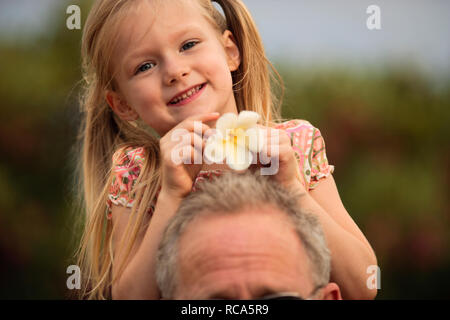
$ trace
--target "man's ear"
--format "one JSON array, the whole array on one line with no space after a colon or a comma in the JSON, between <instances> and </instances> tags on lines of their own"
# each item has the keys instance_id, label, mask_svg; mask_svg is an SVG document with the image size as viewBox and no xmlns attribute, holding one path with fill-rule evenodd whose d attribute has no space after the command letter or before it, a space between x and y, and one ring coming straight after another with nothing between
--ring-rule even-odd
<instances>
[{"instance_id":1,"label":"man's ear","mask_svg":"<svg viewBox=\"0 0 450 320\"><path fill-rule=\"evenodd\" d=\"M337 284L335 283L329 283L321 290L322 300L342 300L342 298L340 290Z\"/></svg>"},{"instance_id":2,"label":"man's ear","mask_svg":"<svg viewBox=\"0 0 450 320\"><path fill-rule=\"evenodd\" d=\"M106 101L116 115L123 120L127 121L131 121L138 120L139 116L136 111L127 104L125 100L120 94L116 92L111 90L107 90L105 96Z\"/></svg>"},{"instance_id":3,"label":"man's ear","mask_svg":"<svg viewBox=\"0 0 450 320\"><path fill-rule=\"evenodd\" d=\"M225 30L222 36L222 39L225 52L227 56L228 65L231 72L237 70L241 62L241 58L240 53L233 35L230 30Z\"/></svg>"}]
</instances>

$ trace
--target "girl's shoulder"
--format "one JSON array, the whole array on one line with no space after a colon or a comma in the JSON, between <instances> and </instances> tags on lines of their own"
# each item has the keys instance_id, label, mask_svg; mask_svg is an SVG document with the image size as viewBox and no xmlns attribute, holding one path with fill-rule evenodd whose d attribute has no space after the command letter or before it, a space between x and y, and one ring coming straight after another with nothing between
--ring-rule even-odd
<instances>
[{"instance_id":1,"label":"girl's shoulder","mask_svg":"<svg viewBox=\"0 0 450 320\"><path fill-rule=\"evenodd\" d=\"M283 130L289 134L291 138L293 145L303 146L303 148L312 145L316 141L321 138L321 133L319 129L312 125L309 121L302 119L294 119L274 124L275 129Z\"/></svg>"},{"instance_id":2,"label":"girl's shoulder","mask_svg":"<svg viewBox=\"0 0 450 320\"><path fill-rule=\"evenodd\" d=\"M312 130L316 128L308 121L303 119L290 119L292 120L288 120L281 122L275 124L274 127L278 129L282 129L290 131L297 131L304 130L302 131Z\"/></svg>"},{"instance_id":3,"label":"girl's shoulder","mask_svg":"<svg viewBox=\"0 0 450 320\"><path fill-rule=\"evenodd\" d=\"M292 145L296 151L302 151L303 153L313 157L317 157L320 152L325 153L325 143L320 130L316 127L312 125L309 121L302 119L293 119L275 124L274 126L276 129L283 130L288 133L291 138Z\"/></svg>"},{"instance_id":4,"label":"girl's shoulder","mask_svg":"<svg viewBox=\"0 0 450 320\"><path fill-rule=\"evenodd\" d=\"M277 129L283 130L287 132L291 139L291 143L297 159L302 177L302 181L309 190L316 188L320 180L327 177L334 172L334 166L329 164L326 153L325 141L320 130L311 124L309 121L301 119L294 119L278 123L274 127Z\"/></svg>"},{"instance_id":5,"label":"girl's shoulder","mask_svg":"<svg viewBox=\"0 0 450 320\"><path fill-rule=\"evenodd\" d=\"M119 148L114 154L112 158L114 170L119 170L122 168L128 168L137 166L142 167L144 161L146 156L145 152L145 148L141 147L135 147L127 146Z\"/></svg>"},{"instance_id":6,"label":"girl's shoulder","mask_svg":"<svg viewBox=\"0 0 450 320\"><path fill-rule=\"evenodd\" d=\"M145 149L142 147L128 147L120 147L113 155L112 159L113 163L112 170L112 178L107 201L108 210L107 215L109 220L111 217L111 208L113 204L123 206L130 208L132 207L134 199L133 188L140 174L145 158Z\"/></svg>"}]
</instances>

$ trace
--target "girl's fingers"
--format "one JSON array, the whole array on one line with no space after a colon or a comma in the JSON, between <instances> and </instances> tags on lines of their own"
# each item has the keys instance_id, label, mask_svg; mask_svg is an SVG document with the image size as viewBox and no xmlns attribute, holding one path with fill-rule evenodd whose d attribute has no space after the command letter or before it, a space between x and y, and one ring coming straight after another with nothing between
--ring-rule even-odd
<instances>
[{"instance_id":1,"label":"girl's fingers","mask_svg":"<svg viewBox=\"0 0 450 320\"><path fill-rule=\"evenodd\" d=\"M177 146L182 145L190 144L196 141L202 140L202 136L205 142L209 136L213 133L212 129L208 126L200 122L187 121L173 129L163 137L160 141L161 150L169 150ZM199 142L196 142L196 145L199 145Z\"/></svg>"},{"instance_id":2,"label":"girl's fingers","mask_svg":"<svg viewBox=\"0 0 450 320\"><path fill-rule=\"evenodd\" d=\"M201 162L199 162L199 159L202 159L202 152L193 146L186 146L186 149L184 149L188 152L184 152L181 159L183 164L201 164Z\"/></svg>"},{"instance_id":3,"label":"girl's fingers","mask_svg":"<svg viewBox=\"0 0 450 320\"><path fill-rule=\"evenodd\" d=\"M282 130L276 129L271 129L267 130L266 138L267 144L277 144L281 146L292 146L291 139L290 135L286 132Z\"/></svg>"},{"instance_id":4,"label":"girl's fingers","mask_svg":"<svg viewBox=\"0 0 450 320\"><path fill-rule=\"evenodd\" d=\"M264 145L259 155L259 159L261 160L261 163L265 165L272 160L277 158L281 161L285 161L289 160L293 153L293 150L290 143L290 139L281 144L277 143L268 143Z\"/></svg>"},{"instance_id":5,"label":"girl's fingers","mask_svg":"<svg viewBox=\"0 0 450 320\"><path fill-rule=\"evenodd\" d=\"M164 135L160 140L163 143L168 140L170 141L174 135L178 136L184 133L182 130L186 130L192 132L202 133L203 135L212 129L204 123L216 120L221 114L216 112L217 113L213 113L198 115L187 118L181 122Z\"/></svg>"},{"instance_id":6,"label":"girl's fingers","mask_svg":"<svg viewBox=\"0 0 450 320\"><path fill-rule=\"evenodd\" d=\"M268 157L268 158L277 157L280 153L280 146L277 144L266 144L263 148L262 153L263 151L264 155Z\"/></svg>"},{"instance_id":7,"label":"girl's fingers","mask_svg":"<svg viewBox=\"0 0 450 320\"><path fill-rule=\"evenodd\" d=\"M287 132L280 130L280 144L284 144L292 146L291 139L291 137Z\"/></svg>"},{"instance_id":8,"label":"girl's fingers","mask_svg":"<svg viewBox=\"0 0 450 320\"><path fill-rule=\"evenodd\" d=\"M284 143L286 144L267 144L263 150L269 157L276 157L280 156L282 157L287 156L293 151L292 147L288 144Z\"/></svg>"},{"instance_id":9,"label":"girl's fingers","mask_svg":"<svg viewBox=\"0 0 450 320\"><path fill-rule=\"evenodd\" d=\"M203 150L206 144L206 139L201 137L201 135L194 132L189 132L184 135L181 142L177 142L172 148L179 147L189 146L189 145L194 147L200 150L200 151Z\"/></svg>"},{"instance_id":10,"label":"girl's fingers","mask_svg":"<svg viewBox=\"0 0 450 320\"><path fill-rule=\"evenodd\" d=\"M188 164L199 164L203 163L203 151L206 145L206 141L199 135L193 132L184 135L182 141L175 144L170 147L170 152L166 152L166 154L170 154L170 159L175 165ZM168 158L165 158L165 162L169 160Z\"/></svg>"},{"instance_id":11,"label":"girl's fingers","mask_svg":"<svg viewBox=\"0 0 450 320\"><path fill-rule=\"evenodd\" d=\"M211 114L206 114L198 115L190 117L187 118L180 123L179 126L184 128L190 131L194 131L194 124L199 123L197 124L201 124L203 128L208 128L210 127L204 123L219 119L220 113L209 113Z\"/></svg>"},{"instance_id":12,"label":"girl's fingers","mask_svg":"<svg viewBox=\"0 0 450 320\"><path fill-rule=\"evenodd\" d=\"M209 122L204 120L210 119L210 117L203 117L201 120L197 117L196 119L190 118L185 120L177 126L174 130L178 129L179 130L186 130L190 132L194 132L198 134L200 134L205 137L205 140L207 138L214 133L215 133L215 129L213 129L204 122ZM217 116L213 116L214 120Z\"/></svg>"},{"instance_id":13,"label":"girl's fingers","mask_svg":"<svg viewBox=\"0 0 450 320\"><path fill-rule=\"evenodd\" d=\"M192 146L200 151L204 150L206 143L206 139L204 139L198 134L194 132L190 134L191 140L191 144Z\"/></svg>"}]
</instances>

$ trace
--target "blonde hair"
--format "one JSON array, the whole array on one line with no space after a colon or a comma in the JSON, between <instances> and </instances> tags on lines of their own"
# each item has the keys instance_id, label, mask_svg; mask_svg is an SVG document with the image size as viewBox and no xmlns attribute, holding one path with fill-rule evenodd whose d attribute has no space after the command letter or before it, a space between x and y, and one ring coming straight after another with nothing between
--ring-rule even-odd
<instances>
[{"instance_id":1,"label":"blonde hair","mask_svg":"<svg viewBox=\"0 0 450 320\"><path fill-rule=\"evenodd\" d=\"M82 271L82 287L79 298L100 299L110 298L111 285L114 281L112 275L113 253L112 242L113 228L111 220L106 220L107 205L106 200L112 180L112 153L123 147L144 147L146 157L138 179L132 192L135 198L128 224L124 233L124 241L120 241L125 254L124 263L117 270L116 277L120 276L138 234L145 227L147 210L161 184L159 156L159 141L141 123L133 124L122 120L112 112L105 100L105 90L115 90L114 69L112 59L117 44L116 37L125 18L142 3L142 0L97 0L92 6L83 31L82 42L82 63L84 88L80 104L84 119L80 134L82 144L80 176L85 214L80 217L84 226L77 254L77 263ZM250 14L241 0L216 0L223 10L225 17L216 9L210 0L197 0L204 12L205 17L217 31L223 32L228 29L233 33L241 55L241 63L237 71L232 72L233 88L238 111L249 110L258 112L262 117L262 124L272 125L280 118L281 98L278 100L274 89L281 89L281 97L284 90L281 77L266 57L261 38Z\"/></svg>"},{"instance_id":2,"label":"blonde hair","mask_svg":"<svg viewBox=\"0 0 450 320\"><path fill-rule=\"evenodd\" d=\"M297 191L285 189L268 176L263 176L258 173L247 171L243 174L237 174L233 172L226 172L222 175L211 180L200 183L197 191L188 195L181 203L177 211L169 222L159 246L157 255L156 278L162 297L166 299L174 299L179 280L179 242L187 227L193 220L222 215L237 215L249 208L257 209L268 206L277 210L286 215L303 246L307 255L313 284L317 288L325 286L329 282L331 263L330 254L322 228L315 214L308 213L298 206L298 198L303 195Z\"/></svg>"}]
</instances>

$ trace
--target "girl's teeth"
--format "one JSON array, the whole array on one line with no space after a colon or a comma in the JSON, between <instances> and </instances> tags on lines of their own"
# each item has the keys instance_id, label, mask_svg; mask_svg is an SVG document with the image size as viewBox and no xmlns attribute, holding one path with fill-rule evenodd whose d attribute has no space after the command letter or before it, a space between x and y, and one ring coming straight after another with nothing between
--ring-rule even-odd
<instances>
[{"instance_id":1,"label":"girl's teeth","mask_svg":"<svg viewBox=\"0 0 450 320\"><path fill-rule=\"evenodd\" d=\"M201 87L201 85L197 87L193 89L192 89L188 92L182 95L181 98L178 98L174 99L173 103L178 103L178 102L187 98L191 96L198 91Z\"/></svg>"}]
</instances>

